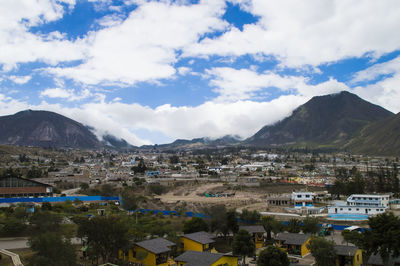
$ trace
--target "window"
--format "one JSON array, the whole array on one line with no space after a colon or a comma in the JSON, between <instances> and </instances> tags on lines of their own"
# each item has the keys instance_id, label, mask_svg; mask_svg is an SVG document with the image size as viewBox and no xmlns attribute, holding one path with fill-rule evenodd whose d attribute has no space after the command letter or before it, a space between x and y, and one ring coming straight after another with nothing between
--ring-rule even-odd
<instances>
[{"instance_id":1,"label":"window","mask_svg":"<svg viewBox=\"0 0 400 266\"><path fill-rule=\"evenodd\" d=\"M359 208L356 208L356 211L359 211Z\"/></svg>"},{"instance_id":2,"label":"window","mask_svg":"<svg viewBox=\"0 0 400 266\"><path fill-rule=\"evenodd\" d=\"M350 211L353 209L349 208L347 209Z\"/></svg>"},{"instance_id":3,"label":"window","mask_svg":"<svg viewBox=\"0 0 400 266\"><path fill-rule=\"evenodd\" d=\"M341 212L343 209L344 208L340 208Z\"/></svg>"}]
</instances>

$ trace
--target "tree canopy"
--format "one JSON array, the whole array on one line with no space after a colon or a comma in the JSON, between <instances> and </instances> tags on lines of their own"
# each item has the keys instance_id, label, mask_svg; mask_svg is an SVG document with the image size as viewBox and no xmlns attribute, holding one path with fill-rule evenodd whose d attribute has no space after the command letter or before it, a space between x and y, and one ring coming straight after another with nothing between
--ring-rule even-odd
<instances>
[{"instance_id":1,"label":"tree canopy","mask_svg":"<svg viewBox=\"0 0 400 266\"><path fill-rule=\"evenodd\" d=\"M208 231L208 226L206 222L201 218L197 217L193 217L193 218L184 222L184 228L183 230L185 234L187 234L202 231Z\"/></svg>"},{"instance_id":2,"label":"tree canopy","mask_svg":"<svg viewBox=\"0 0 400 266\"><path fill-rule=\"evenodd\" d=\"M334 242L328 240L324 238L318 237L312 237L308 244L307 243L307 248L310 249L311 253L315 259L318 266L331 266L335 265L336 254Z\"/></svg>"},{"instance_id":3,"label":"tree canopy","mask_svg":"<svg viewBox=\"0 0 400 266\"><path fill-rule=\"evenodd\" d=\"M235 236L232 243L233 254L243 256L243 261L245 261L245 257L248 256L253 256L255 251L255 244L250 233L247 231L242 229L238 231L238 232Z\"/></svg>"},{"instance_id":4,"label":"tree canopy","mask_svg":"<svg viewBox=\"0 0 400 266\"><path fill-rule=\"evenodd\" d=\"M278 247L270 245L260 252L257 262L257 266L289 266L290 263L287 255L283 250Z\"/></svg>"}]
</instances>

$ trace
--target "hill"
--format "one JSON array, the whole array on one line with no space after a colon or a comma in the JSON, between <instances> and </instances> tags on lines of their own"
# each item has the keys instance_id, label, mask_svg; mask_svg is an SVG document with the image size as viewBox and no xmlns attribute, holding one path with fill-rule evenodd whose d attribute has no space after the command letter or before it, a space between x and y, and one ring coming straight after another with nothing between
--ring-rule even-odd
<instances>
[{"instance_id":1,"label":"hill","mask_svg":"<svg viewBox=\"0 0 400 266\"><path fill-rule=\"evenodd\" d=\"M381 120L393 117L393 113L377 105L370 103L351 93L345 91L335 94L314 97L310 100L293 111L292 115L284 119L273 125L269 125L264 127L253 136L245 141L246 144L258 146L307 146L311 148L335 148L340 149L353 138L359 135L360 131L368 125Z\"/></svg>"},{"instance_id":2,"label":"hill","mask_svg":"<svg viewBox=\"0 0 400 266\"><path fill-rule=\"evenodd\" d=\"M95 135L86 127L80 123L66 117L53 112L26 110L17 113L13 115L3 116L0 117L0 144L6 144L24 146L51 147L62 148L60 147L77 148L85 148L89 149L102 147L102 145Z\"/></svg>"},{"instance_id":3,"label":"hill","mask_svg":"<svg viewBox=\"0 0 400 266\"><path fill-rule=\"evenodd\" d=\"M400 156L400 112L397 115L389 117L385 119L372 124L366 127L361 131L359 135L350 141L345 147L353 152L365 154L378 155L391 155Z\"/></svg>"}]
</instances>

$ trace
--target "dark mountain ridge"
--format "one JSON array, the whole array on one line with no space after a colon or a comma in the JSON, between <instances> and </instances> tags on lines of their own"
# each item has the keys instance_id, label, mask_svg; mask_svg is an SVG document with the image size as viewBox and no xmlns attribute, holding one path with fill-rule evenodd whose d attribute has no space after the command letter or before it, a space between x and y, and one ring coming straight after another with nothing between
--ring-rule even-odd
<instances>
[{"instance_id":1,"label":"dark mountain ridge","mask_svg":"<svg viewBox=\"0 0 400 266\"><path fill-rule=\"evenodd\" d=\"M340 93L314 97L310 100L293 111L292 115L284 119L273 125L269 125L264 127L254 135L245 141L246 144L259 146L290 145L299 145L336 147L340 148L357 135L366 126L372 123L395 116L391 112L377 105L372 104L349 92L344 91Z\"/></svg>"}]
</instances>

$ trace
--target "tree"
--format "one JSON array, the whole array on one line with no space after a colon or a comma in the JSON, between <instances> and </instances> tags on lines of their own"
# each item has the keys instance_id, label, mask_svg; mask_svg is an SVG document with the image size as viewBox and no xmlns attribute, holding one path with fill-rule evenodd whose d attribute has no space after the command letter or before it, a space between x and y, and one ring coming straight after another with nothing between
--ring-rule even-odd
<instances>
[{"instance_id":1,"label":"tree","mask_svg":"<svg viewBox=\"0 0 400 266\"><path fill-rule=\"evenodd\" d=\"M320 231L319 225L319 219L316 217L307 216L303 221L302 231L305 233L316 234Z\"/></svg>"},{"instance_id":2,"label":"tree","mask_svg":"<svg viewBox=\"0 0 400 266\"><path fill-rule=\"evenodd\" d=\"M170 163L173 164L178 164L179 162L179 157L176 155L171 155L173 156L169 157Z\"/></svg>"},{"instance_id":3,"label":"tree","mask_svg":"<svg viewBox=\"0 0 400 266\"><path fill-rule=\"evenodd\" d=\"M124 248L129 243L128 238L128 226L119 216L97 216L91 219L85 218L76 219L75 221L78 225L78 237L86 237L88 246L92 251L94 256L97 260L100 256L104 262L108 261L111 258L118 256L118 250Z\"/></svg>"},{"instance_id":4,"label":"tree","mask_svg":"<svg viewBox=\"0 0 400 266\"><path fill-rule=\"evenodd\" d=\"M307 243L307 247L311 252L311 253L315 259L318 266L331 266L335 265L336 253L335 249L335 245L333 241L326 240L325 238L317 237L312 237L308 244Z\"/></svg>"},{"instance_id":5,"label":"tree","mask_svg":"<svg viewBox=\"0 0 400 266\"><path fill-rule=\"evenodd\" d=\"M363 233L364 238L363 242L364 242L363 248L367 251L367 254L378 253L382 258L386 262L391 254L394 258L400 256L400 218L393 215L393 213L384 213L373 217L369 217L368 223L370 230L365 230Z\"/></svg>"},{"instance_id":6,"label":"tree","mask_svg":"<svg viewBox=\"0 0 400 266\"><path fill-rule=\"evenodd\" d=\"M238 232L239 228L237 220L237 213L235 209L231 209L226 212L226 226L228 230L234 234L235 234Z\"/></svg>"},{"instance_id":7,"label":"tree","mask_svg":"<svg viewBox=\"0 0 400 266\"><path fill-rule=\"evenodd\" d=\"M257 263L258 266L289 266L290 264L287 254L281 249L279 247L275 247L275 246L270 245L265 248L267 249L262 250L258 258Z\"/></svg>"},{"instance_id":8,"label":"tree","mask_svg":"<svg viewBox=\"0 0 400 266\"><path fill-rule=\"evenodd\" d=\"M276 220L275 217L271 216L264 216L261 221L264 228L267 234L267 240L269 240L273 237L271 237L271 232L277 233L275 232L280 231L279 229L280 225L278 224L282 224L281 222Z\"/></svg>"},{"instance_id":9,"label":"tree","mask_svg":"<svg viewBox=\"0 0 400 266\"><path fill-rule=\"evenodd\" d=\"M245 260L246 256L253 256L255 251L255 245L251 234L247 231L242 229L238 231L238 232L234 238L232 244L233 254L243 256L243 263L245 263Z\"/></svg>"},{"instance_id":10,"label":"tree","mask_svg":"<svg viewBox=\"0 0 400 266\"><path fill-rule=\"evenodd\" d=\"M47 265L64 266L71 266L76 265L76 254L75 247L71 244L69 240L64 240L61 235L55 232L45 232L45 233L32 237L29 241L32 250L36 252L34 256L29 260L29 265L34 266L43 266Z\"/></svg>"},{"instance_id":11,"label":"tree","mask_svg":"<svg viewBox=\"0 0 400 266\"><path fill-rule=\"evenodd\" d=\"M193 218L184 222L184 227L183 232L186 234L202 231L208 231L208 226L206 222L201 218L197 217L193 217Z\"/></svg>"},{"instance_id":12,"label":"tree","mask_svg":"<svg viewBox=\"0 0 400 266\"><path fill-rule=\"evenodd\" d=\"M251 224L260 222L261 218L261 214L257 211L256 210L252 211L246 210L248 209L243 209L241 214L240 217L240 218L248 223L252 223Z\"/></svg>"},{"instance_id":13,"label":"tree","mask_svg":"<svg viewBox=\"0 0 400 266\"><path fill-rule=\"evenodd\" d=\"M125 188L123 192L121 193L122 205L126 210L136 210L138 207L138 203L139 199L135 194L133 190L129 188Z\"/></svg>"},{"instance_id":14,"label":"tree","mask_svg":"<svg viewBox=\"0 0 400 266\"><path fill-rule=\"evenodd\" d=\"M14 217L10 217L6 219L5 219L1 228L0 233L3 236L17 236L26 231L26 226L21 220L17 219Z\"/></svg>"},{"instance_id":15,"label":"tree","mask_svg":"<svg viewBox=\"0 0 400 266\"><path fill-rule=\"evenodd\" d=\"M85 183L81 183L80 185L80 189L82 190L86 190L89 189L89 184Z\"/></svg>"},{"instance_id":16,"label":"tree","mask_svg":"<svg viewBox=\"0 0 400 266\"><path fill-rule=\"evenodd\" d=\"M44 211L39 211L34 213L35 214L31 216L30 221L31 230L33 234L39 234L37 235L47 232L58 232L60 228L60 224L62 219L60 215L51 213L52 212Z\"/></svg>"},{"instance_id":17,"label":"tree","mask_svg":"<svg viewBox=\"0 0 400 266\"><path fill-rule=\"evenodd\" d=\"M45 202L42 203L41 208L41 209L45 211L49 211L52 210L52 206L50 202L45 201Z\"/></svg>"},{"instance_id":18,"label":"tree","mask_svg":"<svg viewBox=\"0 0 400 266\"><path fill-rule=\"evenodd\" d=\"M301 229L301 225L299 220L295 218L293 218L289 220L289 224L287 225L286 230L291 233L299 233Z\"/></svg>"}]
</instances>

